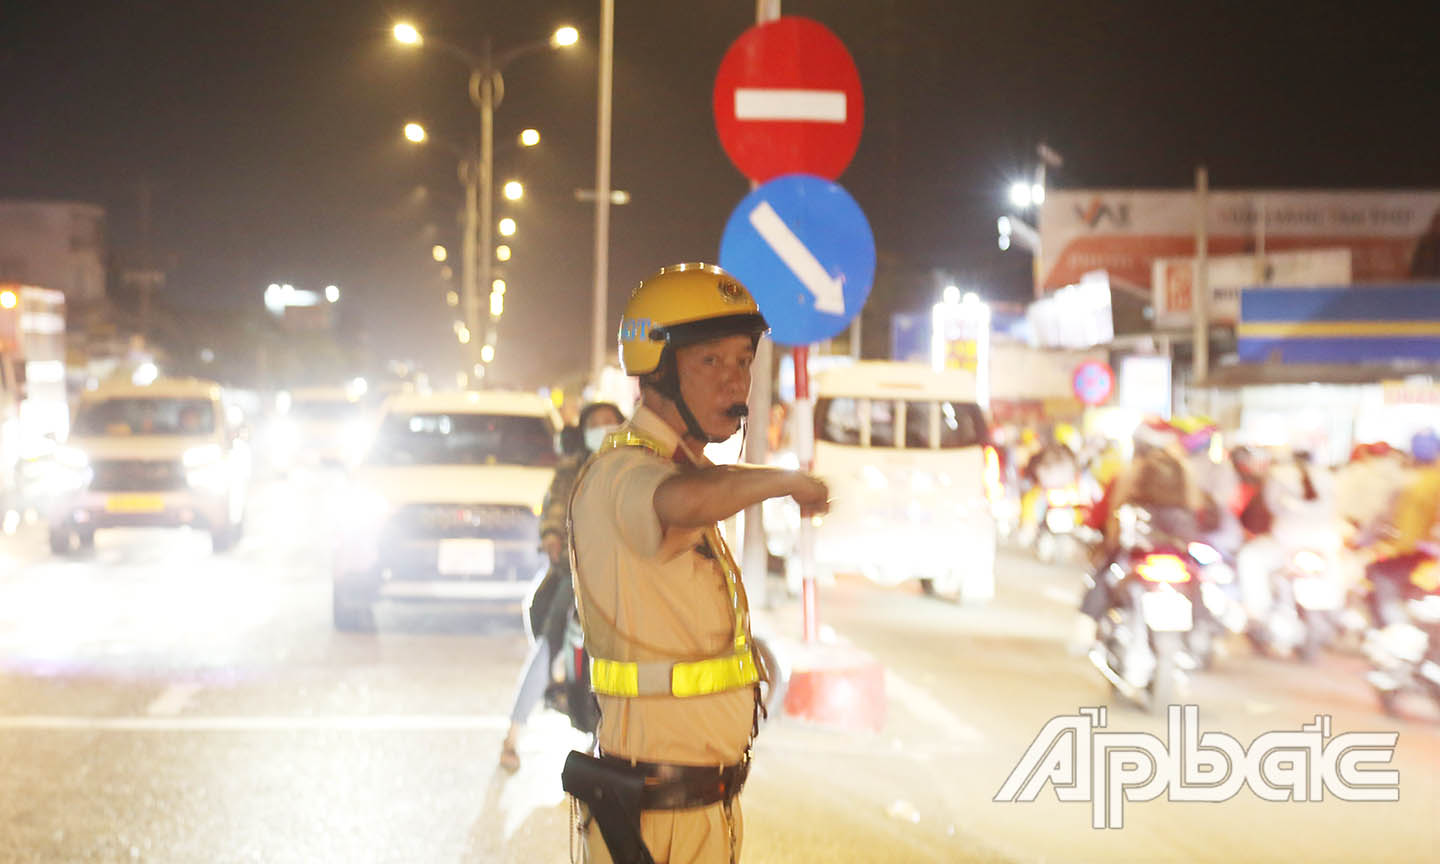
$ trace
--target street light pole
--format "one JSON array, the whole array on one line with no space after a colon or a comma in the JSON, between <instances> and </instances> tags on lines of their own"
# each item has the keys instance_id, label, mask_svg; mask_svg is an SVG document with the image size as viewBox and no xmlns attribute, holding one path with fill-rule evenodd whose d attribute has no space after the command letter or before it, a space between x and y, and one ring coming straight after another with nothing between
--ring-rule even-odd
<instances>
[{"instance_id":1,"label":"street light pole","mask_svg":"<svg viewBox=\"0 0 1440 864\"><path fill-rule=\"evenodd\" d=\"M493 206L493 168L494 152L493 139L494 89L496 73L492 65L492 43L488 34L483 40L479 69L471 73L482 77L478 84L479 108L481 116L480 189L480 239L481 258L479 282L471 293L467 310L474 334L486 333L482 344L490 344L494 340L493 325L480 330L480 290L488 291L493 278L494 253L493 246L494 217ZM472 344L472 363L480 361L481 344ZM476 94L476 88L472 87L472 94Z\"/></svg>"},{"instance_id":2,"label":"street light pole","mask_svg":"<svg viewBox=\"0 0 1440 864\"><path fill-rule=\"evenodd\" d=\"M467 207L465 248L471 250L463 263L467 276L462 277L463 304L466 325L472 337L469 355L472 367L480 364L484 345L494 345L496 321L492 315L484 340L480 339L481 287L488 289L493 280L494 182L493 112L505 93L499 71L510 61L546 47L564 48L576 45L580 36L574 27L567 26L557 29L548 40L525 44L494 58L490 36L484 37L482 53L477 57L448 42L436 39L428 40L411 24L399 21L393 29L395 39L403 44L414 46L429 44L465 64L469 71L469 97L481 115L481 141L478 157L470 147L466 156ZM538 133L533 140L525 143L530 146L538 141Z\"/></svg>"},{"instance_id":3,"label":"street light pole","mask_svg":"<svg viewBox=\"0 0 1440 864\"><path fill-rule=\"evenodd\" d=\"M595 221L594 275L593 291L591 381L594 386L599 387L606 357L607 326L609 218L611 199L611 136L614 21L614 0L601 0L602 16L599 57Z\"/></svg>"},{"instance_id":4,"label":"street light pole","mask_svg":"<svg viewBox=\"0 0 1440 864\"><path fill-rule=\"evenodd\" d=\"M462 179L465 185L466 199L464 235L462 242L462 301L466 325L472 334L471 347L464 349L471 360L472 367L476 350L474 343L479 332L476 328L478 311L477 258L477 234L479 219L478 206L481 199L479 161L476 157L472 141L466 152L466 157L461 164ZM473 373L473 368L467 370L467 374Z\"/></svg>"}]
</instances>

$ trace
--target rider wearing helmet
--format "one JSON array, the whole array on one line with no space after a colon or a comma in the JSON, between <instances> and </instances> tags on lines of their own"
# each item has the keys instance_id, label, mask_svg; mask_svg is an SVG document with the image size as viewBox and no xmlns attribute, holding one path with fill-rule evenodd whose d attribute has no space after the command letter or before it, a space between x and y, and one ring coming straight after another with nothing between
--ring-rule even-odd
<instances>
[{"instance_id":1,"label":"rider wearing helmet","mask_svg":"<svg viewBox=\"0 0 1440 864\"><path fill-rule=\"evenodd\" d=\"M664 269L638 286L627 304L618 337L623 370L641 380L641 402L631 420L609 436L579 474L570 507L570 551L586 645L592 656L592 684L601 708L598 761L572 753L564 776L565 788L586 804L584 839L591 861L643 860L644 846L660 861L728 862L737 859L741 832L736 795L748 772L750 744L758 724L758 689L765 672L757 668L749 630L748 609L737 566L719 531L718 522L771 497L793 497L805 515L824 513L829 498L825 485L809 474L766 467L713 465L702 455L705 444L727 440L742 426L755 348L767 326L748 290L714 265L690 264Z\"/></svg>"},{"instance_id":2,"label":"rider wearing helmet","mask_svg":"<svg viewBox=\"0 0 1440 864\"><path fill-rule=\"evenodd\" d=\"M1378 625L1391 625L1403 620L1396 612L1399 600L1412 589L1412 576L1421 565L1434 559L1425 546L1434 541L1434 533L1440 520L1440 436L1427 428L1412 437L1411 450L1413 466L1411 479L1396 501L1379 540L1375 545L1376 559L1366 569L1366 578L1372 583L1371 612Z\"/></svg>"}]
</instances>

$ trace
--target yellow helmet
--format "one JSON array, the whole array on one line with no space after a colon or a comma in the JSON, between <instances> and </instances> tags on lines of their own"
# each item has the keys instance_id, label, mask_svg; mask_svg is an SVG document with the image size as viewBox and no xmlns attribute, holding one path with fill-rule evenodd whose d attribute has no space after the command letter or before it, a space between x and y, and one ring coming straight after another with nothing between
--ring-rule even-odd
<instances>
[{"instance_id":1,"label":"yellow helmet","mask_svg":"<svg viewBox=\"0 0 1440 864\"><path fill-rule=\"evenodd\" d=\"M700 263L688 263L664 268L637 287L626 304L618 335L620 363L627 375L634 376L648 375L658 370L666 347L679 347L729 335L746 334L758 337L769 329L752 296L738 280L717 266Z\"/></svg>"},{"instance_id":2,"label":"yellow helmet","mask_svg":"<svg viewBox=\"0 0 1440 864\"><path fill-rule=\"evenodd\" d=\"M1068 423L1060 423L1055 426L1053 434L1054 440L1059 444L1073 450L1078 450L1082 443L1080 436L1076 427Z\"/></svg>"}]
</instances>

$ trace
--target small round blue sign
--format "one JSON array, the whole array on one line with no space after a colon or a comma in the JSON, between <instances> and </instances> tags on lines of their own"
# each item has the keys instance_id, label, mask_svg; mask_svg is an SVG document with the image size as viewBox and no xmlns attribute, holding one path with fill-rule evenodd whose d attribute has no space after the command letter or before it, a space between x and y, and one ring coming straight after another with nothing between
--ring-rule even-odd
<instances>
[{"instance_id":1,"label":"small round blue sign","mask_svg":"<svg viewBox=\"0 0 1440 864\"><path fill-rule=\"evenodd\" d=\"M1093 406L1102 404L1108 400L1114 392L1115 382L1114 373L1108 364L1097 361L1088 361L1083 363L1076 369L1073 380L1073 390L1077 398L1084 404Z\"/></svg>"}]
</instances>

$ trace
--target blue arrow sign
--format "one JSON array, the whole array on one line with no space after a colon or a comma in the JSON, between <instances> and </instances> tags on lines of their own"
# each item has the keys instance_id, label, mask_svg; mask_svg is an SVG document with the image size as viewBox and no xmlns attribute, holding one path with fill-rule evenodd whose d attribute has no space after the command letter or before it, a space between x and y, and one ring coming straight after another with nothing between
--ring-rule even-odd
<instances>
[{"instance_id":1,"label":"blue arrow sign","mask_svg":"<svg viewBox=\"0 0 1440 864\"><path fill-rule=\"evenodd\" d=\"M869 223L853 198L838 184L812 175L790 174L772 180L754 190L734 209L722 237L719 265L740 280L753 295L772 328L772 338L781 345L802 346L829 339L843 331L862 308L872 287L876 263L875 245Z\"/></svg>"}]
</instances>

